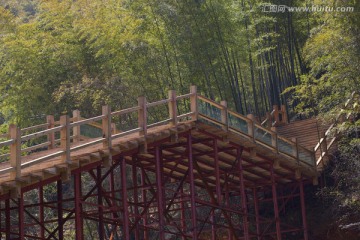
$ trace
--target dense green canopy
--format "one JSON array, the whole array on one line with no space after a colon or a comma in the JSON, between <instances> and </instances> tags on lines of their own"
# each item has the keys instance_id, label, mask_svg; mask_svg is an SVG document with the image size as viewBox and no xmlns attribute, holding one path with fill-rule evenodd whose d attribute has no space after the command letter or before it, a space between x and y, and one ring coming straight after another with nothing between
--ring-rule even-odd
<instances>
[{"instance_id":1,"label":"dense green canopy","mask_svg":"<svg viewBox=\"0 0 360 240\"><path fill-rule=\"evenodd\" d=\"M235 1L227 0L195 1L191 0L181 1L173 0L159 1L149 0L127 1L83 1L59 0L41 1L30 0L24 1L9 0L1 2L0 13L0 79L1 99L0 111L6 122L16 122L22 125L28 125L30 120L46 114L60 114L78 108L85 114L99 110L102 104L110 104L115 109L123 108L134 103L138 95L146 95L150 100L164 98L168 89L172 88L182 93L187 92L190 84L197 84L204 94L215 100L227 100L231 107L244 114L251 112L261 117L275 104L287 104L289 111L301 100L299 107L313 105L323 108L335 106L338 102L324 93L336 91L339 98L343 97L356 85L358 73L358 19L354 13L269 12L265 1ZM297 89L299 94L294 103L289 104L289 93L280 95L286 88L297 85L301 81L301 85ZM311 2L294 1L285 3L292 6L310 6ZM328 1L328 5L342 5L339 1ZM283 1L273 1L272 5L282 5ZM306 109L311 112L322 109ZM309 91L309 85L316 86ZM355 2L346 4L353 7ZM329 100L335 104L328 105Z\"/></svg>"}]
</instances>

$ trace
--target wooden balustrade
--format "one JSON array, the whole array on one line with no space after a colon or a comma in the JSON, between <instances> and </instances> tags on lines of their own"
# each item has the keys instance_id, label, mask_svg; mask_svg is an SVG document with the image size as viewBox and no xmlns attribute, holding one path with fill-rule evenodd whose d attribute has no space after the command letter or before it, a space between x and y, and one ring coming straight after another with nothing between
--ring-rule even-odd
<instances>
[{"instance_id":1,"label":"wooden balustrade","mask_svg":"<svg viewBox=\"0 0 360 240\"><path fill-rule=\"evenodd\" d=\"M261 144L270 148L273 152L277 153L281 153L286 155L313 167L316 166L312 163L315 161L308 162L307 159L301 159L299 152L300 147L298 143L281 137L274 131L266 128L257 123L256 118L251 114L247 115L246 117L237 113L230 111L222 105L202 96L199 96L198 99L199 100L209 104L217 108L221 111L221 121L218 120L210 116L206 116L206 114L199 114L200 117L214 124L219 125L223 129L229 128L243 136L248 137L249 140L255 143ZM231 127L228 121L223 121L225 118L225 111L227 116L231 115L240 119L247 123L247 130L243 131L238 128ZM262 131L271 136L271 143L267 143L265 140L257 139L256 136L256 130L258 129ZM290 152L285 151L281 151L279 147L279 139L290 146L291 146ZM305 152L311 159L315 160L315 152L304 148L301 150Z\"/></svg>"},{"instance_id":2,"label":"wooden balustrade","mask_svg":"<svg viewBox=\"0 0 360 240\"><path fill-rule=\"evenodd\" d=\"M322 133L320 140L314 148L314 150L315 154L320 156L316 159L316 165L322 167L324 167L321 165L324 165L323 160L327 155L328 151L335 141L338 135L337 129L336 128L337 126L350 118L352 111L356 111L356 105L359 104L359 99L360 93L354 91L346 101L343 106L343 107L337 115L334 121L325 132L326 133ZM350 113L346 112L344 109L349 109L349 105L350 107Z\"/></svg>"},{"instance_id":3,"label":"wooden balustrade","mask_svg":"<svg viewBox=\"0 0 360 240\"><path fill-rule=\"evenodd\" d=\"M180 120L189 117L193 120L197 119L197 92L195 86L191 86L190 93L179 96L176 96L176 92L172 90L169 91L169 98L148 104L145 97L139 97L138 102L138 106L117 111L111 112L110 106L103 106L102 111L102 115L86 119L82 118L78 110L73 111L72 119L66 115L61 116L59 121L55 121L53 116L50 115L46 117L46 123L29 127L24 129L20 129L15 125L11 123L8 134L3 134L3 137L8 137L11 139L0 142L0 147L9 147L9 153L1 156L9 156L10 167L2 169L0 169L0 174L10 173L10 179L18 179L21 175L21 170L47 160L51 158L60 157L62 162L66 163L70 163L71 159L71 153L85 147L100 143L102 143L104 148L109 148L109 160L111 160L111 149L113 139L131 134L137 132L142 136L146 137L148 128L164 124L169 124L176 126ZM112 117L132 113L137 111L138 115L138 128L132 129L128 131L117 133L115 124L112 121ZM169 118L150 125L147 122L148 108L168 104L169 114ZM81 136L80 127L85 125L90 125L102 130L102 137L89 142L81 142ZM44 147L51 149L59 148L60 150L24 163L21 163L22 156L22 152L35 150ZM177 116L177 101L188 98L191 112ZM46 135L47 141L21 150L22 141L29 141L41 137ZM29 131L34 131L40 128L45 128L45 130L39 131L26 135L22 136L22 133ZM61 139L56 139L56 133L59 133ZM58 141L60 146L55 146ZM101 125L96 122L101 121ZM77 143L73 147L72 143Z\"/></svg>"},{"instance_id":4,"label":"wooden balustrade","mask_svg":"<svg viewBox=\"0 0 360 240\"><path fill-rule=\"evenodd\" d=\"M25 129L33 131L40 127L46 129L22 136L23 131L14 125L10 125L9 134L10 139L0 143L0 147L9 146L10 150L10 167L5 169L0 169L0 174L9 173L12 180L21 177L21 170L49 159L59 157L63 163L70 164L72 152L92 145L101 143L104 149L108 149L108 161L104 163L109 166L111 159L111 152L114 139L128 135L137 132L140 136L144 136L144 149L146 152L146 137L148 133L148 129L160 125L169 124L175 127L179 121L191 119L193 121L203 118L219 126L224 130L234 132L248 138L253 142L268 147L275 153L284 152L279 151L279 137L276 132L272 131L257 124L253 116L246 117L240 114L228 110L227 104L224 100L220 104L197 94L196 86L191 86L190 93L179 96L177 96L175 91L170 89L168 99L161 100L156 102L148 103L145 97L138 97L138 106L130 108L112 112L110 106L102 106L102 115L86 119L82 118L78 110L73 111L72 119L66 115L61 116L59 121L55 121L53 116L47 116L46 123ZM122 132L117 132L115 124L112 120L113 117L129 114L137 111L138 119L138 126L130 130ZM168 106L168 114L169 118L152 124L148 124L148 112L150 107L161 106ZM37 158L25 163L21 163L22 156L21 152L26 149L27 151L36 150L36 149L46 147L49 149L59 149L44 156ZM102 130L102 136L91 141L82 141L80 128L85 125L92 125ZM214 119L199 112L199 100L219 109L220 115L220 120ZM46 136L46 141L37 145L22 149L21 148L22 141L26 141L38 138L41 136ZM246 123L247 130L243 131L232 127L230 123L230 116ZM185 101L189 106L190 112L184 113L178 116L178 101L185 99L189 99ZM300 159L298 145L299 144L286 140L296 151L294 158ZM265 134L270 134L265 138L271 142L262 141L261 136L257 138L256 131L261 131ZM308 151L307 153L312 156L314 152ZM56 136L60 136L60 139L56 139ZM56 142L60 142L59 146Z\"/></svg>"}]
</instances>

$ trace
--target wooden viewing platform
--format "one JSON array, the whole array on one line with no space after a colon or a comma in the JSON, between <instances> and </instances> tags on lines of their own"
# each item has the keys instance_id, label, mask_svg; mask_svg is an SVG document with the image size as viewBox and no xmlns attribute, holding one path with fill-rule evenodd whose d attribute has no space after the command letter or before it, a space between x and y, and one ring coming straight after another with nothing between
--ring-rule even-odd
<instances>
[{"instance_id":1,"label":"wooden viewing platform","mask_svg":"<svg viewBox=\"0 0 360 240\"><path fill-rule=\"evenodd\" d=\"M22 129L10 124L9 133L1 136L0 148L8 151L1 155L0 172L0 238L11 239L86 239L90 236L100 239L171 239L219 239L225 236L229 239L286 239L296 237L308 240L303 182L317 183L318 175L327 153L337 136L332 134L332 129L344 119L349 119L349 114L342 112L320 139L315 137L313 120L287 125L283 124L285 110L275 110L268 124L278 123L275 132L258 124L252 115L245 116L229 110L225 101L218 103L199 95L194 85L188 94L178 96L171 90L167 99L148 103L144 97L139 97L137 106L112 112L109 106L102 107L102 115L83 119L76 109L71 117L62 115L58 121L48 115L46 123ZM296 198L301 212L301 219L289 219L286 205ZM351 106L360 99L353 93L352 100L346 103L345 107ZM162 119L153 120L154 112L162 114ZM277 112L284 116L277 119Z\"/></svg>"},{"instance_id":2,"label":"wooden viewing platform","mask_svg":"<svg viewBox=\"0 0 360 240\"><path fill-rule=\"evenodd\" d=\"M277 118L276 110L270 125L275 120L280 126L272 131L257 123L253 117L247 117L229 110L225 101L218 103L199 95L193 85L188 94L178 96L171 90L167 99L148 103L144 97L139 97L137 106L112 112L109 106L104 106L100 116L84 119L77 110L73 112L73 117L63 116L56 122L53 116L48 116L46 123L22 129L10 124L9 133L1 136L0 148L9 149L0 158L4 162L0 162L0 239L71 239L82 240L89 237L100 239L180 239L219 239L225 237L229 239L270 239L295 238L308 240L303 182L317 183L318 174L337 135L331 134L333 128L351 116L345 111L340 113L336 120L317 142L314 119L287 125L281 123L284 118ZM291 202L299 205L301 219L289 219L286 205ZM344 107L358 107L358 95L353 94L352 98ZM153 114L160 111L163 120L153 121ZM91 126L97 133L85 132ZM280 115L286 116L284 110L279 110Z\"/></svg>"}]
</instances>

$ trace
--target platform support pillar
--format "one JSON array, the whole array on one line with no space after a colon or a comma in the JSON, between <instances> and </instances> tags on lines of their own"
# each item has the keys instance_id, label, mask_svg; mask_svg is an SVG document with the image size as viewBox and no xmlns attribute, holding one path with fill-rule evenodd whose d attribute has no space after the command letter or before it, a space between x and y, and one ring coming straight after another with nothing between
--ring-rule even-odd
<instances>
[{"instance_id":1,"label":"platform support pillar","mask_svg":"<svg viewBox=\"0 0 360 240\"><path fill-rule=\"evenodd\" d=\"M187 148L188 152L189 175L190 185L190 189L191 215L192 235L192 240L197 240L197 224L196 215L195 192L195 185L194 168L193 161L192 142L192 138L191 134L189 135L188 136L188 144Z\"/></svg>"},{"instance_id":2,"label":"platform support pillar","mask_svg":"<svg viewBox=\"0 0 360 240\"><path fill-rule=\"evenodd\" d=\"M185 211L184 194L183 185L180 189L180 193L181 195L180 199L181 203L180 201L181 213L181 227L182 233L185 234L186 230L186 218L185 220L186 216ZM181 240L186 240L186 238L183 234L182 236Z\"/></svg>"},{"instance_id":3,"label":"platform support pillar","mask_svg":"<svg viewBox=\"0 0 360 240\"><path fill-rule=\"evenodd\" d=\"M279 216L279 212L277 196L276 184L275 179L274 168L272 164L270 166L270 170L272 189L272 194L274 209L274 214L276 226L276 232L277 240L281 240L282 239L281 232L280 220Z\"/></svg>"},{"instance_id":4,"label":"platform support pillar","mask_svg":"<svg viewBox=\"0 0 360 240\"><path fill-rule=\"evenodd\" d=\"M141 177L142 193L142 199L143 205L146 205L147 203L147 191L145 185L145 170L143 169L141 169ZM148 240L149 238L147 226L147 212L148 212L145 208L144 210L145 212L143 214L143 227L144 225L143 234L144 234L143 237L144 240Z\"/></svg>"},{"instance_id":5,"label":"platform support pillar","mask_svg":"<svg viewBox=\"0 0 360 240\"><path fill-rule=\"evenodd\" d=\"M6 224L5 228L6 234L6 240L10 240L11 234L10 235L11 229L10 223L11 225L10 220L11 219L10 212L10 199L6 199L5 202L5 210Z\"/></svg>"},{"instance_id":6,"label":"platform support pillar","mask_svg":"<svg viewBox=\"0 0 360 240\"><path fill-rule=\"evenodd\" d=\"M306 215L306 210L304 194L303 182L301 180L299 181L300 197L301 206L302 216L303 229L304 235L304 240L308 240L309 239L308 236L307 222Z\"/></svg>"},{"instance_id":7,"label":"platform support pillar","mask_svg":"<svg viewBox=\"0 0 360 240\"><path fill-rule=\"evenodd\" d=\"M43 186L41 186L40 185L38 194L39 200L39 213L40 231L40 236L41 238L45 238L45 234L44 227L45 229L44 222L44 205L43 200L44 202L43 190Z\"/></svg>"},{"instance_id":8,"label":"platform support pillar","mask_svg":"<svg viewBox=\"0 0 360 240\"><path fill-rule=\"evenodd\" d=\"M157 194L158 210L159 230L159 238L160 240L164 240L165 239L164 230L165 225L164 216L164 206L163 181L162 173L163 169L162 164L161 150L159 146L155 146L156 170L156 174Z\"/></svg>"},{"instance_id":9,"label":"platform support pillar","mask_svg":"<svg viewBox=\"0 0 360 240\"><path fill-rule=\"evenodd\" d=\"M75 229L76 239L79 240L83 240L83 219L81 215L82 213L82 208L81 197L82 193L81 188L81 172L74 174L74 183L75 211Z\"/></svg>"},{"instance_id":10,"label":"platform support pillar","mask_svg":"<svg viewBox=\"0 0 360 240\"><path fill-rule=\"evenodd\" d=\"M20 198L18 200L18 211L19 231L19 239L25 239L25 225L24 220L25 222L24 213L24 205L23 194L21 191L20 196Z\"/></svg>"},{"instance_id":11,"label":"platform support pillar","mask_svg":"<svg viewBox=\"0 0 360 240\"><path fill-rule=\"evenodd\" d=\"M225 191L225 206L230 209L231 208L230 203L230 198L228 182L227 176L225 176L225 185L224 183ZM231 240L233 239L233 234L231 229L229 228L227 229L228 235L228 239ZM229 225L233 224L231 222L231 217L227 218L229 219Z\"/></svg>"},{"instance_id":12,"label":"platform support pillar","mask_svg":"<svg viewBox=\"0 0 360 240\"><path fill-rule=\"evenodd\" d=\"M217 236L216 238L216 225L215 225L216 223L215 218L214 209L212 209L211 214L210 220L211 222L211 240L216 240Z\"/></svg>"},{"instance_id":13,"label":"platform support pillar","mask_svg":"<svg viewBox=\"0 0 360 240\"><path fill-rule=\"evenodd\" d=\"M103 209L103 197L101 179L102 177L101 166L97 166L96 172L98 173L96 175L97 179L96 179L98 186L97 194L98 208L99 218L98 227L99 239L102 240L104 239L104 228Z\"/></svg>"},{"instance_id":14,"label":"platform support pillar","mask_svg":"<svg viewBox=\"0 0 360 240\"><path fill-rule=\"evenodd\" d=\"M124 240L130 240L130 236L129 229L130 225L129 222L129 218L127 194L127 185L126 180L127 182L126 173L126 162L124 158L122 158L121 161L121 179L122 195L123 215L123 232Z\"/></svg>"},{"instance_id":15,"label":"platform support pillar","mask_svg":"<svg viewBox=\"0 0 360 240\"><path fill-rule=\"evenodd\" d=\"M64 225L63 218L63 207L62 203L63 199L63 194L62 189L63 191L62 185L62 181L61 179L57 181L57 198L58 204L57 208L58 220L58 238L59 240L63 240L63 223Z\"/></svg>"},{"instance_id":16,"label":"platform support pillar","mask_svg":"<svg viewBox=\"0 0 360 240\"><path fill-rule=\"evenodd\" d=\"M134 163L132 166L132 173L133 189L134 203L134 207L135 219L139 217L138 200L138 187L137 172L137 168L135 164ZM139 224L136 224L135 229L135 239L140 239L140 233ZM133 163L137 160L135 156L134 155L132 159Z\"/></svg>"},{"instance_id":17,"label":"platform support pillar","mask_svg":"<svg viewBox=\"0 0 360 240\"><path fill-rule=\"evenodd\" d=\"M253 198L254 204L255 218L256 232L257 240L259 240L261 239L260 228L259 210L259 204L257 190L256 188L253 188Z\"/></svg>"},{"instance_id":18,"label":"platform support pillar","mask_svg":"<svg viewBox=\"0 0 360 240\"><path fill-rule=\"evenodd\" d=\"M241 155L241 151L238 147L237 151L237 155L239 167L240 188L241 198L241 206L243 214L243 224L244 238L245 240L249 240L249 232L248 213L246 196L244 179L242 163Z\"/></svg>"},{"instance_id":19,"label":"platform support pillar","mask_svg":"<svg viewBox=\"0 0 360 240\"><path fill-rule=\"evenodd\" d=\"M220 181L220 170L219 166L218 151L218 146L217 139L215 139L213 140L214 156L214 164L216 184L216 194L218 203L221 204L222 200L221 186Z\"/></svg>"}]
</instances>

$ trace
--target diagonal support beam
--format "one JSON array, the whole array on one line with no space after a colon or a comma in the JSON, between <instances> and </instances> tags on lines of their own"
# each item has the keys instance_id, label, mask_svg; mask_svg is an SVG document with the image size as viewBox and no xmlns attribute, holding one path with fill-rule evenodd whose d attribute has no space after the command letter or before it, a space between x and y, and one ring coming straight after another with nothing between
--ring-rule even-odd
<instances>
[{"instance_id":1,"label":"diagonal support beam","mask_svg":"<svg viewBox=\"0 0 360 240\"><path fill-rule=\"evenodd\" d=\"M219 203L214 195L205 178L202 173L201 169L197 163L198 162L194 161L193 164L200 177L200 178L204 185L206 190L210 197L211 201L211 203L215 205L220 206ZM232 224L230 216L229 216L225 210L221 208L221 210L225 218L228 222L230 229L233 235L236 237L236 232L234 227Z\"/></svg>"}]
</instances>

